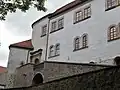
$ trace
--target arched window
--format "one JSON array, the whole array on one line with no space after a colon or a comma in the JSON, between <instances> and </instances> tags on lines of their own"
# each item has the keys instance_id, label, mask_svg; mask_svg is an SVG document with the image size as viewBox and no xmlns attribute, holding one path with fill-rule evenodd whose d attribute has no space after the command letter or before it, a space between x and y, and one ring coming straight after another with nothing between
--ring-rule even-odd
<instances>
[{"instance_id":1,"label":"arched window","mask_svg":"<svg viewBox=\"0 0 120 90\"><path fill-rule=\"evenodd\" d=\"M39 64L39 59L37 57L34 62L35 64Z\"/></svg>"},{"instance_id":2,"label":"arched window","mask_svg":"<svg viewBox=\"0 0 120 90\"><path fill-rule=\"evenodd\" d=\"M117 26L115 25L113 25L109 27L108 32L108 40L114 40L118 38L118 33Z\"/></svg>"},{"instance_id":3,"label":"arched window","mask_svg":"<svg viewBox=\"0 0 120 90\"><path fill-rule=\"evenodd\" d=\"M80 49L80 37L76 37L74 40L74 50L76 50Z\"/></svg>"},{"instance_id":4,"label":"arched window","mask_svg":"<svg viewBox=\"0 0 120 90\"><path fill-rule=\"evenodd\" d=\"M52 44L49 49L49 57L54 56L54 46Z\"/></svg>"},{"instance_id":5,"label":"arched window","mask_svg":"<svg viewBox=\"0 0 120 90\"><path fill-rule=\"evenodd\" d=\"M82 46L83 48L87 47L88 41L88 35L87 34L83 34L82 39Z\"/></svg>"},{"instance_id":6,"label":"arched window","mask_svg":"<svg viewBox=\"0 0 120 90\"><path fill-rule=\"evenodd\" d=\"M58 44L60 43L56 44L55 49L55 55L60 55L60 44Z\"/></svg>"}]
</instances>

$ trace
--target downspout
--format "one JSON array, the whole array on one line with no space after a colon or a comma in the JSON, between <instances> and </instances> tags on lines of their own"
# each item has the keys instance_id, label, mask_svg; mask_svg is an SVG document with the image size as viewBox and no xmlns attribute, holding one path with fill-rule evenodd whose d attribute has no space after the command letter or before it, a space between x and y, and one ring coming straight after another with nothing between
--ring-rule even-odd
<instances>
[{"instance_id":1,"label":"downspout","mask_svg":"<svg viewBox=\"0 0 120 90\"><path fill-rule=\"evenodd\" d=\"M48 48L49 36L49 32L50 20L48 16L49 21L48 22L48 28L47 37L46 48L45 61L47 61L47 56Z\"/></svg>"},{"instance_id":2,"label":"downspout","mask_svg":"<svg viewBox=\"0 0 120 90\"><path fill-rule=\"evenodd\" d=\"M27 57L26 65L28 63L29 55L30 50L28 50Z\"/></svg>"}]
</instances>

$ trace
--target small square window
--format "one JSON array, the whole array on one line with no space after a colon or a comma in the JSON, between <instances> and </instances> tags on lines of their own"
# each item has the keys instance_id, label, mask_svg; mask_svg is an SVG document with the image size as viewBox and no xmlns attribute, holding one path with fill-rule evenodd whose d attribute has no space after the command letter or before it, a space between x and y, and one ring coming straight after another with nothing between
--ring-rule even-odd
<instances>
[{"instance_id":1,"label":"small square window","mask_svg":"<svg viewBox=\"0 0 120 90\"><path fill-rule=\"evenodd\" d=\"M45 25L42 27L42 31L41 36L45 36L47 31L47 25Z\"/></svg>"}]
</instances>

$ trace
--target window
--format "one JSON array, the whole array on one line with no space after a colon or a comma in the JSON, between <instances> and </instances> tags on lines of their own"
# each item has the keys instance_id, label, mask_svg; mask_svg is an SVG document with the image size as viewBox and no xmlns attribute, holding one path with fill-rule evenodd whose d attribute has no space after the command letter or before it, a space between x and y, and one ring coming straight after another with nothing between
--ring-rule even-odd
<instances>
[{"instance_id":1,"label":"window","mask_svg":"<svg viewBox=\"0 0 120 90\"><path fill-rule=\"evenodd\" d=\"M53 22L52 21L51 28L51 32L49 33L52 33L64 28L64 17L63 17L59 19Z\"/></svg>"},{"instance_id":2,"label":"window","mask_svg":"<svg viewBox=\"0 0 120 90\"><path fill-rule=\"evenodd\" d=\"M76 13L76 22L79 21L83 19L83 12L81 11L77 12Z\"/></svg>"},{"instance_id":3,"label":"window","mask_svg":"<svg viewBox=\"0 0 120 90\"><path fill-rule=\"evenodd\" d=\"M88 38L87 34L83 34L82 39L82 47L85 48L87 47L87 41L88 43L87 36Z\"/></svg>"},{"instance_id":4,"label":"window","mask_svg":"<svg viewBox=\"0 0 120 90\"><path fill-rule=\"evenodd\" d=\"M55 45L56 46L52 45L50 46L49 51L49 57L47 58L52 58L60 55L60 44L59 43Z\"/></svg>"},{"instance_id":5,"label":"window","mask_svg":"<svg viewBox=\"0 0 120 90\"><path fill-rule=\"evenodd\" d=\"M56 44L55 49L55 55L59 55L60 53L60 44Z\"/></svg>"},{"instance_id":6,"label":"window","mask_svg":"<svg viewBox=\"0 0 120 90\"><path fill-rule=\"evenodd\" d=\"M118 29L117 25L113 25L109 27L108 32L108 41L111 41L119 38L119 27ZM119 25L118 24L118 26L119 26Z\"/></svg>"},{"instance_id":7,"label":"window","mask_svg":"<svg viewBox=\"0 0 120 90\"><path fill-rule=\"evenodd\" d=\"M83 49L88 48L88 33L87 35L86 33L82 35L81 38L78 36L74 39L74 50L72 51L77 51Z\"/></svg>"},{"instance_id":8,"label":"window","mask_svg":"<svg viewBox=\"0 0 120 90\"><path fill-rule=\"evenodd\" d=\"M77 36L74 40L74 50L79 50L80 48L80 38L78 37Z\"/></svg>"},{"instance_id":9,"label":"window","mask_svg":"<svg viewBox=\"0 0 120 90\"><path fill-rule=\"evenodd\" d=\"M91 7L90 6L84 9L84 18L87 18L91 16Z\"/></svg>"},{"instance_id":10,"label":"window","mask_svg":"<svg viewBox=\"0 0 120 90\"><path fill-rule=\"evenodd\" d=\"M78 23L76 22L82 21L86 19L91 17L91 5L88 6L84 8L82 8L77 12L76 12L74 17L75 19L74 23Z\"/></svg>"},{"instance_id":11,"label":"window","mask_svg":"<svg viewBox=\"0 0 120 90\"><path fill-rule=\"evenodd\" d=\"M51 32L56 30L57 26L56 25L56 21L54 21L53 23L52 21Z\"/></svg>"},{"instance_id":12,"label":"window","mask_svg":"<svg viewBox=\"0 0 120 90\"><path fill-rule=\"evenodd\" d=\"M39 64L39 59L37 57L34 62L36 65Z\"/></svg>"},{"instance_id":13,"label":"window","mask_svg":"<svg viewBox=\"0 0 120 90\"><path fill-rule=\"evenodd\" d=\"M54 46L53 45L49 47L51 48L48 50L50 50L49 53L49 57L54 56Z\"/></svg>"},{"instance_id":14,"label":"window","mask_svg":"<svg viewBox=\"0 0 120 90\"><path fill-rule=\"evenodd\" d=\"M106 10L112 9L113 8L119 5L120 5L120 0L106 0Z\"/></svg>"},{"instance_id":15,"label":"window","mask_svg":"<svg viewBox=\"0 0 120 90\"><path fill-rule=\"evenodd\" d=\"M120 0L118 0L118 5L120 5Z\"/></svg>"},{"instance_id":16,"label":"window","mask_svg":"<svg viewBox=\"0 0 120 90\"><path fill-rule=\"evenodd\" d=\"M58 29L59 29L63 28L64 24L64 18L62 18L58 20Z\"/></svg>"},{"instance_id":17,"label":"window","mask_svg":"<svg viewBox=\"0 0 120 90\"><path fill-rule=\"evenodd\" d=\"M47 31L47 25L44 25L42 28L42 32L41 36L45 36Z\"/></svg>"},{"instance_id":18,"label":"window","mask_svg":"<svg viewBox=\"0 0 120 90\"><path fill-rule=\"evenodd\" d=\"M110 32L109 30L110 34L110 40L113 40L117 38L117 33L116 26L112 26L111 28L110 26Z\"/></svg>"}]
</instances>

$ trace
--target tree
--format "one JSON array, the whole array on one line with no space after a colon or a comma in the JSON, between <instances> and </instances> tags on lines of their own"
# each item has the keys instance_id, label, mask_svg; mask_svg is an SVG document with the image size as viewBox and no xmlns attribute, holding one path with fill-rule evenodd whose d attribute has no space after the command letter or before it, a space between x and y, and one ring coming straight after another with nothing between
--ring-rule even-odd
<instances>
[{"instance_id":1,"label":"tree","mask_svg":"<svg viewBox=\"0 0 120 90\"><path fill-rule=\"evenodd\" d=\"M11 13L17 12L15 11L17 10L21 10L23 12L27 12L25 11L29 10L30 7L34 7L35 8L39 11L42 11L40 10L45 11L46 11L46 7L45 9L44 4L46 0L0 0L0 20L5 20L6 15L10 12Z\"/></svg>"}]
</instances>

